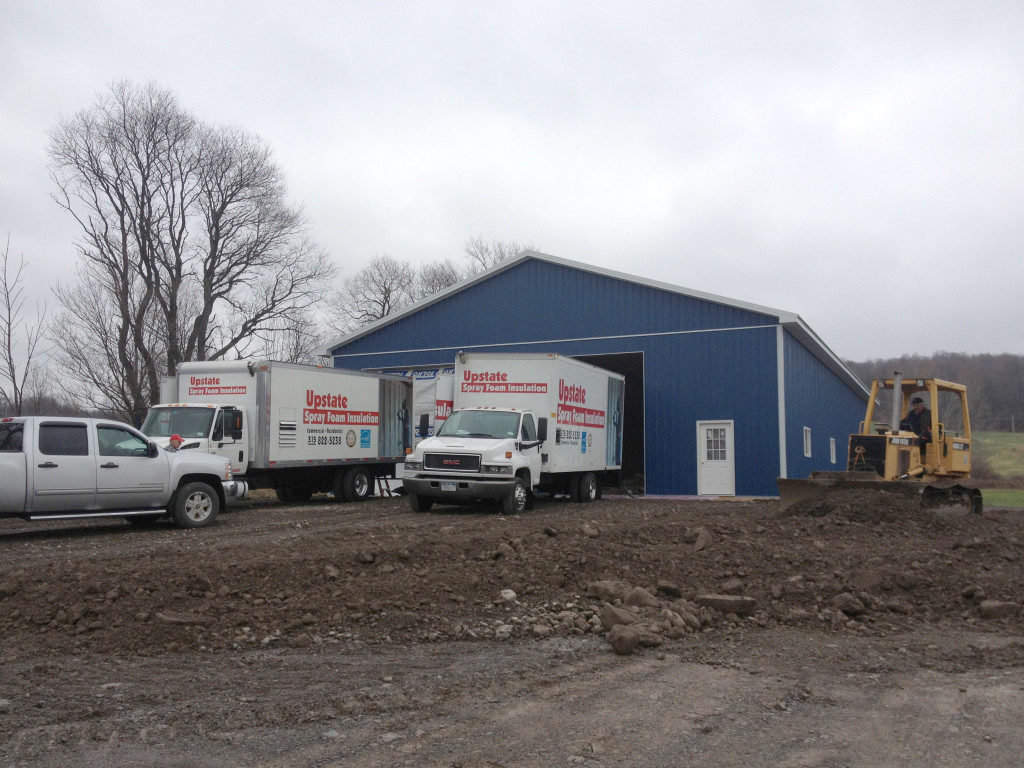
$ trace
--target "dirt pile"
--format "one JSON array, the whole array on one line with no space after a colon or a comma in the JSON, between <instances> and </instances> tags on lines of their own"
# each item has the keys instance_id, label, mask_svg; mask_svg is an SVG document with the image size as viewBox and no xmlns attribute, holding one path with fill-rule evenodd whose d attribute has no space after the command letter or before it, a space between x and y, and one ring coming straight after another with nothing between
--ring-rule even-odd
<instances>
[{"instance_id":1,"label":"dirt pile","mask_svg":"<svg viewBox=\"0 0 1024 768\"><path fill-rule=\"evenodd\" d=\"M684 502L609 500L589 506L553 500L518 518L447 508L416 516L398 498L345 507L329 504L243 510L213 529L189 533L114 529L104 534L104 545L124 544L98 553L69 545L66 537L9 535L0 559L0 627L7 659L43 650L152 654L188 650L452 640L510 640L605 633L620 624L637 628L639 645L673 641L697 632L744 632L781 624L810 625L832 631L883 635L920 622L982 625L1020 621L1018 607L1024 600L1024 526L1017 514L999 513L942 519L899 503L843 499L823 515L778 514L770 502ZM605 621L608 608L636 615L633 621ZM997 609L981 607L987 600L1007 604Z\"/></svg>"}]
</instances>

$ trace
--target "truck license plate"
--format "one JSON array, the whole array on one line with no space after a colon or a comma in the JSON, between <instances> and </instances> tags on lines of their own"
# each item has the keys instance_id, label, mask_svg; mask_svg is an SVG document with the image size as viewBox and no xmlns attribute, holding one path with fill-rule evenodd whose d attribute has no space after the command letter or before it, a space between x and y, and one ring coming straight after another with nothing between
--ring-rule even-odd
<instances>
[{"instance_id":1,"label":"truck license plate","mask_svg":"<svg viewBox=\"0 0 1024 768\"><path fill-rule=\"evenodd\" d=\"M441 490L444 491L453 492L457 490L457 483L453 482L442 482L440 485Z\"/></svg>"}]
</instances>

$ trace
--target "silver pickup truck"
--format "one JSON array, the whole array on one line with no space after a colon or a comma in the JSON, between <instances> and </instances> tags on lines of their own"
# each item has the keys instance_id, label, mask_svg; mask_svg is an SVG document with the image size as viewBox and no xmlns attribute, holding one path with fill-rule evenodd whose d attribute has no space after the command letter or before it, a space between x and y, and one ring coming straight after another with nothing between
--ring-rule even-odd
<instances>
[{"instance_id":1,"label":"silver pickup truck","mask_svg":"<svg viewBox=\"0 0 1024 768\"><path fill-rule=\"evenodd\" d=\"M173 452L161 448L129 425L101 419L58 417L9 417L0 419L0 516L34 520L97 517L122 517L137 525L148 524L169 515L179 527L194 528L211 524L228 500L245 492L233 479L229 462L221 457L189 450Z\"/></svg>"}]
</instances>

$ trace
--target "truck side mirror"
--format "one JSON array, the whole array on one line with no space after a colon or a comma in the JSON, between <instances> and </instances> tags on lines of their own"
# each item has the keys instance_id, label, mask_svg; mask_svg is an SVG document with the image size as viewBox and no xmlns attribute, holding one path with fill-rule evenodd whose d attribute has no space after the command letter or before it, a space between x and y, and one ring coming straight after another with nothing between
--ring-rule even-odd
<instances>
[{"instance_id":1,"label":"truck side mirror","mask_svg":"<svg viewBox=\"0 0 1024 768\"><path fill-rule=\"evenodd\" d=\"M147 444L146 456L150 458L154 458L158 456L159 450L155 443L151 442Z\"/></svg>"},{"instance_id":2,"label":"truck side mirror","mask_svg":"<svg viewBox=\"0 0 1024 768\"><path fill-rule=\"evenodd\" d=\"M539 417L537 424L537 439L541 442L547 441L548 427L548 419L545 417Z\"/></svg>"},{"instance_id":3,"label":"truck side mirror","mask_svg":"<svg viewBox=\"0 0 1024 768\"><path fill-rule=\"evenodd\" d=\"M423 412L420 416L418 427L419 434L421 438L426 438L429 430L429 414Z\"/></svg>"}]
</instances>

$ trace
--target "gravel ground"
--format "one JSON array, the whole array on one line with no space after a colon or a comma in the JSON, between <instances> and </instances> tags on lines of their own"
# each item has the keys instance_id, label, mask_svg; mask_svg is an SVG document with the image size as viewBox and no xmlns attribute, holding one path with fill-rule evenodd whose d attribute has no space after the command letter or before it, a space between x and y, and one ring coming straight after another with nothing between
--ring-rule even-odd
<instances>
[{"instance_id":1,"label":"gravel ground","mask_svg":"<svg viewBox=\"0 0 1024 768\"><path fill-rule=\"evenodd\" d=\"M980 516L942 515L861 491L781 515L772 503L610 499L587 506L549 499L521 517L503 517L489 508L445 508L414 515L400 497L341 506L328 499L289 508L258 499L203 530L135 529L121 522L3 523L0 540L0 765L611 765L1020 765L1024 760L1024 652L1020 606L1024 598L1024 522L1018 513L995 510Z\"/></svg>"}]
</instances>

